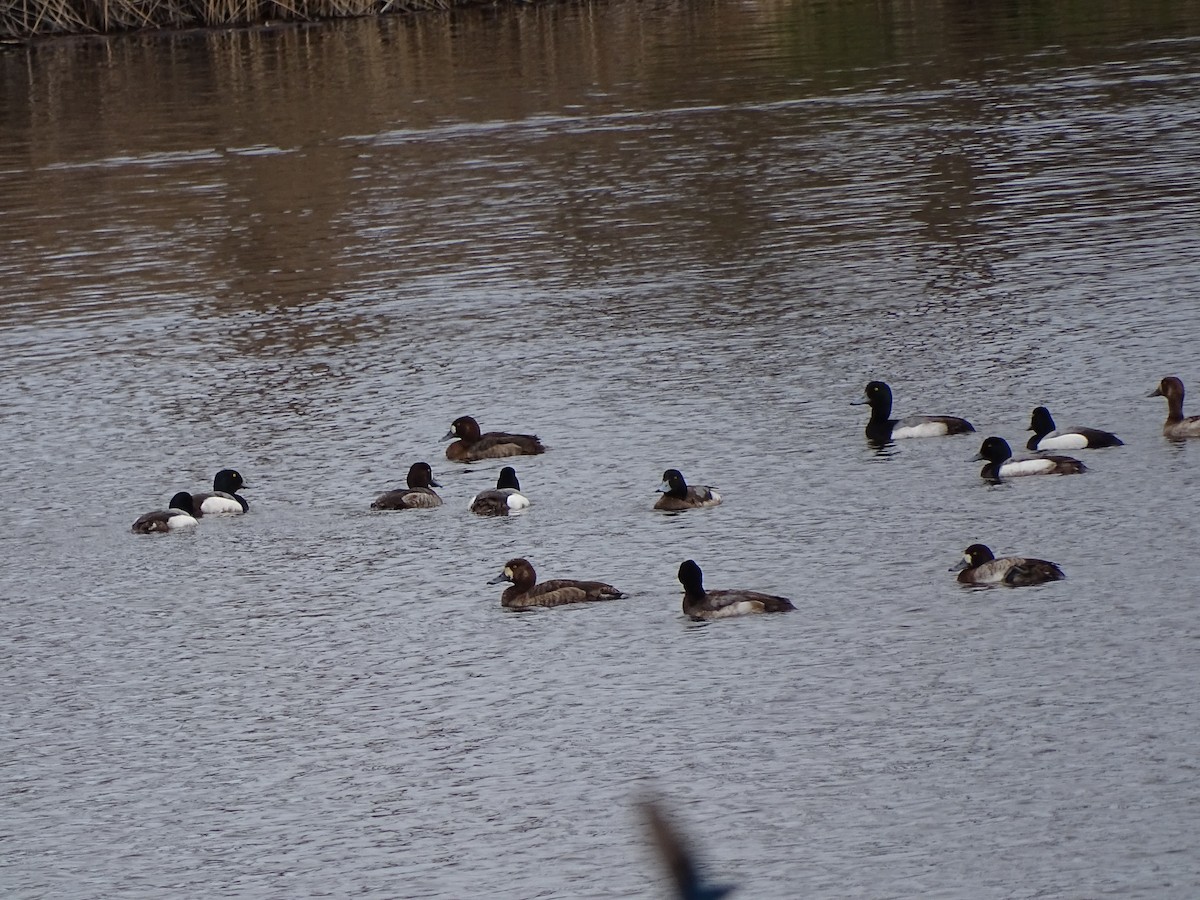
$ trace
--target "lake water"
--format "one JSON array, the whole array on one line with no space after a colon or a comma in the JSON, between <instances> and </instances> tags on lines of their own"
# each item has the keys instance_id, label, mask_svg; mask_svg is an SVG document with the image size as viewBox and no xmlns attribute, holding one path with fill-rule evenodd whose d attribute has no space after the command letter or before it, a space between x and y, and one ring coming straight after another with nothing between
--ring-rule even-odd
<instances>
[{"instance_id":1,"label":"lake water","mask_svg":"<svg viewBox=\"0 0 1200 900\"><path fill-rule=\"evenodd\" d=\"M1165 402L1144 395L1170 373L1200 392L1200 3L1138 4L612 2L510 8L295 28L44 42L0 52L0 452L7 466L0 499L0 886L7 897L667 897L670 890L634 808L644 795L660 795L717 879L741 885L737 897L1192 898L1200 894L1200 561L1195 510L1200 447L1162 439ZM988 433L1019 443L1038 403L1060 420L1113 429L1126 447L1084 452L1088 474L985 486L970 458ZM538 432L551 450L514 463L534 507L517 518L478 519L465 506L504 463L450 464L439 437L463 413L490 429ZM251 514L167 537L130 535L130 522L228 465L245 474ZM604 578L631 594L612 604L511 614L489 581L512 556L528 556L543 577ZM857 398L872 377L892 383L898 411L964 414L980 434L870 448ZM712 587L748 587L792 597L798 613L700 625L682 618L676 568L693 557ZM1067 582L1017 590L964 590L947 570L974 541L1060 562ZM421 458L431 463L447 504L436 510L373 514L368 505ZM721 507L671 517L650 510L665 467L723 491Z\"/></svg>"}]
</instances>

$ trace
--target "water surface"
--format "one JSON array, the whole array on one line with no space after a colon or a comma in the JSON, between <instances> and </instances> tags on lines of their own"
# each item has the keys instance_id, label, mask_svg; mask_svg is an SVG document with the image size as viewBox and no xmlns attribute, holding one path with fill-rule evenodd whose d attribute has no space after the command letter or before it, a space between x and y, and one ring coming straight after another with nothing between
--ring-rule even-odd
<instances>
[{"instance_id":1,"label":"water surface","mask_svg":"<svg viewBox=\"0 0 1200 900\"><path fill-rule=\"evenodd\" d=\"M886 14L875 3L611 3L480 11L294 28L39 43L0 54L0 326L3 597L0 613L3 887L7 896L666 897L632 804L658 792L717 874L749 897L1195 897L1200 881L1197 769L1196 448L1160 438L1165 403L1143 397L1167 373L1197 385L1195 289L1199 279L1200 6L915 4ZM1060 420L1116 430L1125 448L1084 452L1090 473L986 487L968 460L987 433L1023 444L1031 408L1044 403ZM462 413L490 428L538 432L551 451L515 464L534 508L508 520L474 519L465 506L503 464L450 465L438 439ZM252 514L165 538L130 535L132 520L227 465L246 475ZM528 556L545 577L603 577L632 595L601 607L507 614L489 580L510 556ZM675 570L694 557L713 587L745 586L793 597L797 614L699 626L681 618ZM898 411L965 414L980 435L868 447L855 400L872 377L893 383ZM945 571L973 541L1059 561L1069 581L1023 590L963 591ZM371 513L368 504L420 458L431 461L447 505L429 512ZM650 511L665 467L722 490L723 506L677 517Z\"/></svg>"}]
</instances>

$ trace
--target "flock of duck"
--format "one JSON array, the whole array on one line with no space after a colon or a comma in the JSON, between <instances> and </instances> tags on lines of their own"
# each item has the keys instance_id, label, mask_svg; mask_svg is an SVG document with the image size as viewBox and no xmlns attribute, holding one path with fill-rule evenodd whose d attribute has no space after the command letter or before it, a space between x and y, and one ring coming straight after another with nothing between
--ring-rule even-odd
<instances>
[{"instance_id":1,"label":"flock of duck","mask_svg":"<svg viewBox=\"0 0 1200 900\"><path fill-rule=\"evenodd\" d=\"M1032 453L1016 456L1007 441L994 435L985 439L974 459L985 461L980 476L995 484L1012 477L1085 473L1088 469L1079 459L1047 451L1121 446L1124 442L1109 431L1083 427L1057 428L1049 410L1041 405L1033 410L1029 430L1034 433L1025 446ZM509 583L500 598L505 608L522 609L618 599L627 595L606 582L565 579L538 582L536 570L526 558L511 558L490 584ZM250 506L238 492L246 486L239 471L224 468L215 474L212 492L174 494L167 509L142 514L131 526L134 533L169 532L196 526L200 517L243 514ZM683 614L697 620L794 610L788 598L746 590L705 590L701 568L691 559L679 566L678 578L684 589ZM864 433L871 444L882 445L894 440L972 433L975 426L961 417L919 415L891 419L893 399L890 387L880 380L867 383L862 402L872 410ZM956 568L958 582L973 585L1033 585L1064 578L1059 565L1042 559L1012 556L997 558L986 544L971 544ZM455 420L442 440L452 440L446 451L447 460L465 462L545 453L545 448L537 435L500 432L482 433L475 418L465 415ZM370 507L376 510L427 509L442 505L430 464L418 461L409 468L405 487L390 490L377 497ZM674 513L720 505L722 496L709 486L689 485L679 469L666 470L654 508ZM506 516L530 506L512 466L502 468L495 487L476 494L469 504L470 512L484 516ZM1200 436L1200 416L1183 417L1184 384L1178 377L1168 376L1148 396L1166 397L1169 412L1162 433L1173 440Z\"/></svg>"}]
</instances>

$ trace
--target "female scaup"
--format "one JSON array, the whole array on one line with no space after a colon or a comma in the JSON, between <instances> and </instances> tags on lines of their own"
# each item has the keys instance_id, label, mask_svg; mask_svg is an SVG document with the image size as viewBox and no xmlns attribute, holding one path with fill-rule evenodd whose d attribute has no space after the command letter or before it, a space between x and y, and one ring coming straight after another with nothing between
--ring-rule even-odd
<instances>
[{"instance_id":1,"label":"female scaup","mask_svg":"<svg viewBox=\"0 0 1200 900\"><path fill-rule=\"evenodd\" d=\"M1162 379L1158 387L1148 395L1148 397L1161 396L1168 400L1168 416L1163 427L1163 435L1170 438L1184 438L1200 436L1200 416L1183 417L1184 383L1178 377L1169 376Z\"/></svg>"},{"instance_id":2,"label":"female scaup","mask_svg":"<svg viewBox=\"0 0 1200 900\"><path fill-rule=\"evenodd\" d=\"M1025 446L1032 451L1082 449L1121 446L1125 443L1112 433L1094 428L1073 426L1061 429L1057 429L1049 410L1042 405L1033 410L1029 430L1035 432Z\"/></svg>"},{"instance_id":3,"label":"female scaup","mask_svg":"<svg viewBox=\"0 0 1200 900\"><path fill-rule=\"evenodd\" d=\"M784 612L796 609L791 601L785 598L752 591L732 589L706 591L703 585L703 576L700 567L692 560L687 560L679 566L678 579L684 588L682 607L684 614L695 620L713 619L759 613Z\"/></svg>"},{"instance_id":4,"label":"female scaup","mask_svg":"<svg viewBox=\"0 0 1200 900\"><path fill-rule=\"evenodd\" d=\"M416 508L433 508L442 505L442 499L432 490L431 486L441 486L433 477L431 468L426 462L417 462L411 466L407 476L407 487L388 491L378 497L371 505L372 510L390 510Z\"/></svg>"},{"instance_id":5,"label":"female scaup","mask_svg":"<svg viewBox=\"0 0 1200 900\"><path fill-rule=\"evenodd\" d=\"M538 607L550 607L576 603L613 600L625 597L624 593L611 585L603 582L566 579L555 579L538 584L535 568L524 558L515 558L508 561L499 575L488 581L489 585L508 581L513 584L502 593L501 604L504 608L523 609Z\"/></svg>"},{"instance_id":6,"label":"female scaup","mask_svg":"<svg viewBox=\"0 0 1200 900\"><path fill-rule=\"evenodd\" d=\"M469 507L471 512L483 516L507 516L512 512L529 508L530 500L520 492L520 484L513 467L505 466L500 472L497 481L496 488L483 491L473 497Z\"/></svg>"},{"instance_id":7,"label":"female scaup","mask_svg":"<svg viewBox=\"0 0 1200 900\"><path fill-rule=\"evenodd\" d=\"M198 515L242 514L248 510L248 502L236 492L246 486L239 472L231 469L222 469L214 476L212 492L193 494L193 502Z\"/></svg>"},{"instance_id":8,"label":"female scaup","mask_svg":"<svg viewBox=\"0 0 1200 900\"><path fill-rule=\"evenodd\" d=\"M197 522L192 495L187 492L178 492L171 498L168 509L149 512L139 517L133 524L131 529L132 533L143 533L166 532L196 526Z\"/></svg>"},{"instance_id":9,"label":"female scaup","mask_svg":"<svg viewBox=\"0 0 1200 900\"><path fill-rule=\"evenodd\" d=\"M654 510L678 511L697 508L711 507L721 503L721 495L708 486L689 486L678 469L669 469L664 472L661 485L655 490L664 494L654 503Z\"/></svg>"},{"instance_id":10,"label":"female scaup","mask_svg":"<svg viewBox=\"0 0 1200 900\"><path fill-rule=\"evenodd\" d=\"M893 399L889 385L880 381L870 381L864 389L865 400L855 401L854 405L869 404L872 413L865 429L866 438L873 443L885 443L889 440L940 436L974 432L976 428L965 419L952 416L935 416L915 415L896 420L890 418Z\"/></svg>"},{"instance_id":11,"label":"female scaup","mask_svg":"<svg viewBox=\"0 0 1200 900\"><path fill-rule=\"evenodd\" d=\"M522 455L535 455L543 453L545 449L538 437L534 435L493 432L481 434L479 426L475 419L469 416L461 416L453 422L450 431L441 439L448 440L457 439L447 447L446 456L453 461L466 462L489 458L501 458Z\"/></svg>"},{"instance_id":12,"label":"female scaup","mask_svg":"<svg viewBox=\"0 0 1200 900\"><path fill-rule=\"evenodd\" d=\"M967 547L959 564L950 568L950 572L958 572L957 581L963 584L978 585L1003 584L1013 586L1034 585L1066 578L1058 564L1041 559L1021 557L1011 557L995 558L990 548L982 544L974 544Z\"/></svg>"},{"instance_id":13,"label":"female scaup","mask_svg":"<svg viewBox=\"0 0 1200 900\"><path fill-rule=\"evenodd\" d=\"M986 460L987 464L981 469L980 476L989 481L998 482L1003 478L1036 475L1057 474L1061 475L1082 473L1087 471L1087 467L1080 461L1072 457L1059 455L1042 455L1018 457L1014 458L1009 444L1002 438L993 436L985 439L979 451L970 461Z\"/></svg>"}]
</instances>

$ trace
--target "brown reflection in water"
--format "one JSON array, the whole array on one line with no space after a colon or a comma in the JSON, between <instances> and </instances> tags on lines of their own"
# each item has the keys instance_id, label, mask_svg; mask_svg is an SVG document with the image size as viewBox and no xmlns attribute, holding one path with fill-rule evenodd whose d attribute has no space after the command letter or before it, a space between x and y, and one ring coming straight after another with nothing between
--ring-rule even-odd
<instances>
[{"instance_id":1,"label":"brown reflection in water","mask_svg":"<svg viewBox=\"0 0 1200 900\"><path fill-rule=\"evenodd\" d=\"M778 227L807 211L776 206L776 190L838 189L837 147L819 147L823 123L801 108L763 113L773 102L836 98L853 87L886 90L955 83L1052 47L1055 60L1102 53L1110 35L1174 36L1200 22L1200 0L1155 5L932 2L896 5L813 2L624 2L517 7L300 27L44 42L2 57L4 139L0 140L0 241L19 249L0 265L15 298L68 313L83 303L118 307L134 298L189 298L203 317L254 314L244 334L252 350L348 342L386 326L377 310L338 301L349 294L393 297L422 280L453 284L473 271L481 282L512 285L556 276L571 284L597 280L619 267L630 280L750 258L771 240L796 238ZM976 156L950 133L917 166L922 179L909 217L947 245L969 236L980 205ZM950 98L938 112L968 129L999 114L968 96ZM837 240L848 233L824 213L813 217L808 241ZM804 134L808 158L777 142ZM855 115L830 106L822 114L830 121ZM684 115L672 110L706 107L719 113Z\"/></svg>"}]
</instances>

